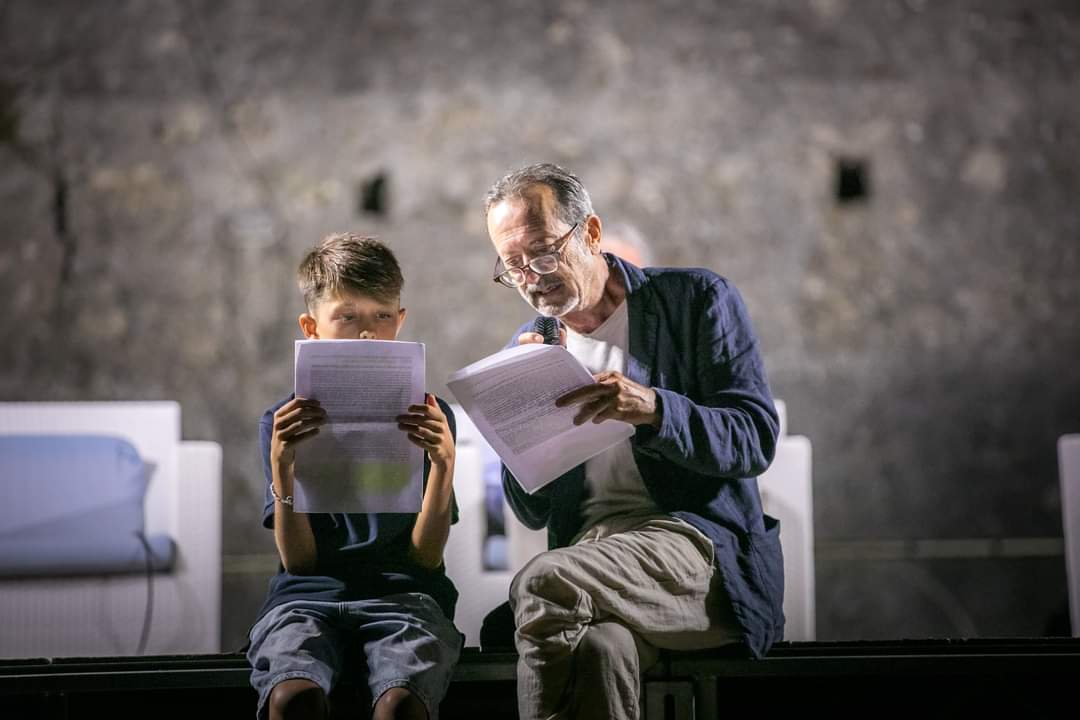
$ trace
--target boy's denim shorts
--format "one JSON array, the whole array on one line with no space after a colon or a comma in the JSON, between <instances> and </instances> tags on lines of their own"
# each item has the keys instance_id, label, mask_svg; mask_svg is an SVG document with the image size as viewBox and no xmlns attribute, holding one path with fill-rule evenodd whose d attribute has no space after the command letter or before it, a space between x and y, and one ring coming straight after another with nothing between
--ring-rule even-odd
<instances>
[{"instance_id":1,"label":"boy's denim shorts","mask_svg":"<svg viewBox=\"0 0 1080 720\"><path fill-rule=\"evenodd\" d=\"M284 680L299 678L311 680L328 694L341 675L347 647L354 644L362 649L367 683L373 703L386 691L395 687L405 687L425 704L430 720L437 720L439 704L446 692L464 639L431 596L423 593L401 593L377 599L342 602L297 600L279 605L261 618L252 628L247 656L252 668L251 682L258 694L258 719L268 718L268 701L273 687Z\"/></svg>"}]
</instances>

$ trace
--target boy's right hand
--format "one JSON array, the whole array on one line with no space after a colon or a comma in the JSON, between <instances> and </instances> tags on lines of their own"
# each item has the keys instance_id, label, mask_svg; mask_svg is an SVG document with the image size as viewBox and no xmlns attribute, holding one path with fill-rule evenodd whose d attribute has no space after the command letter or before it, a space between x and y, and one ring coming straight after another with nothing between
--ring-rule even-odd
<instances>
[{"instance_id":1,"label":"boy's right hand","mask_svg":"<svg viewBox=\"0 0 1080 720\"><path fill-rule=\"evenodd\" d=\"M292 465L295 459L295 449L297 445L317 434L320 426L326 423L328 415L317 400L312 399L294 398L275 412L271 445L271 458L274 463Z\"/></svg>"}]
</instances>

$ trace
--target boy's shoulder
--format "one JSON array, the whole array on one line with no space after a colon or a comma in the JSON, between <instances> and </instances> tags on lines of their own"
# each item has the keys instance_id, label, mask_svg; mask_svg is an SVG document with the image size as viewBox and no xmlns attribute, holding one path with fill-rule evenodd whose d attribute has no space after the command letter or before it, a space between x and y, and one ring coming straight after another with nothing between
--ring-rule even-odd
<instances>
[{"instance_id":1,"label":"boy's shoulder","mask_svg":"<svg viewBox=\"0 0 1080 720\"><path fill-rule=\"evenodd\" d=\"M283 406L295 397L295 393L290 393L289 395L283 398L266 410L265 410L260 419L260 424L265 425L272 425L273 417L276 412Z\"/></svg>"}]
</instances>

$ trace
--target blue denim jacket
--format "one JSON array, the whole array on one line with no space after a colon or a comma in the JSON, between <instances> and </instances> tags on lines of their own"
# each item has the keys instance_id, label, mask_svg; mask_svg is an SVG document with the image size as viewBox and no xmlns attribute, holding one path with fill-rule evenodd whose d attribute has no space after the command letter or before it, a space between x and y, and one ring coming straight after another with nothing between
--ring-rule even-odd
<instances>
[{"instance_id":1,"label":"blue denim jacket","mask_svg":"<svg viewBox=\"0 0 1080 720\"><path fill-rule=\"evenodd\" d=\"M656 390L662 418L660 429L640 425L631 439L633 454L649 494L661 509L692 524L714 542L716 567L751 655L760 656L783 636L783 564L777 520L763 514L756 476L765 471L773 459L780 426L748 313L736 288L725 279L706 269L639 268L610 254L604 254L613 272L620 272L625 279L630 327L626 377ZM534 529L549 528L549 547L567 546L583 527L584 465L580 465L532 495L525 493L504 466L503 483L510 505L524 524ZM532 328L529 322L518 329L511 341Z\"/></svg>"}]
</instances>

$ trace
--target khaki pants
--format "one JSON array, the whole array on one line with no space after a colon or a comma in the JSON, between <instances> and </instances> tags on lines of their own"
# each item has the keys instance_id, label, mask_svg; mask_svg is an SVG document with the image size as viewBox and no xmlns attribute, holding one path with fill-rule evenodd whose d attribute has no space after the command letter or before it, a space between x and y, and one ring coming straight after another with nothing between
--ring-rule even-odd
<instances>
[{"instance_id":1,"label":"khaki pants","mask_svg":"<svg viewBox=\"0 0 1080 720\"><path fill-rule=\"evenodd\" d=\"M521 720L560 718L635 719L639 717L640 673L657 659L656 648L695 649L714 647L738 641L741 637L732 617L719 615L728 602L718 602L714 594L721 591L714 577L712 544L699 531L682 521L667 515L603 521L583 534L572 546L542 553L529 562L515 577L509 594L517 629L514 639L518 650L518 701Z\"/></svg>"}]
</instances>

